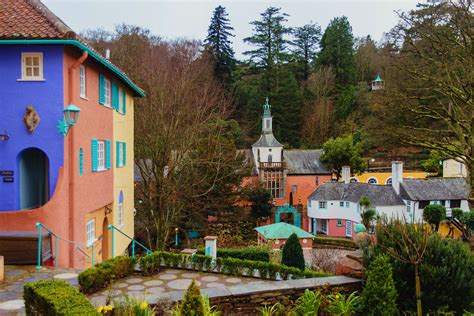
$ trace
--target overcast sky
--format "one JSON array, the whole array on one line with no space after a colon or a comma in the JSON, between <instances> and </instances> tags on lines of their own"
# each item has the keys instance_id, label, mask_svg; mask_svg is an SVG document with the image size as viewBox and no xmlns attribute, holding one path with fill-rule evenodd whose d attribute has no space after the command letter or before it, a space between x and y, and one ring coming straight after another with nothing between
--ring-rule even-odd
<instances>
[{"instance_id":1,"label":"overcast sky","mask_svg":"<svg viewBox=\"0 0 474 316\"><path fill-rule=\"evenodd\" d=\"M232 25L235 29L234 48L238 59L242 57L241 53L250 47L241 40L252 34L252 27L249 22L260 18L260 14L269 6L281 7L283 12L289 14L287 26L301 26L311 21L316 22L324 29L332 18L343 15L347 16L352 26L354 35L358 37L370 34L374 40L380 41L384 33L391 29L396 23L398 19L395 11L401 10L407 11L415 8L419 0L374 0L370 1L354 0L311 0L301 1L297 0L275 1L256 0L198 1L173 1L151 0L143 1L131 0L127 1L97 0L42 0L46 5L67 24L73 29L78 32L88 29L101 27L107 30L113 30L114 26L123 22L140 26L150 29L153 33L166 39L185 38L201 40L205 38L213 9L220 4L226 7Z\"/></svg>"}]
</instances>

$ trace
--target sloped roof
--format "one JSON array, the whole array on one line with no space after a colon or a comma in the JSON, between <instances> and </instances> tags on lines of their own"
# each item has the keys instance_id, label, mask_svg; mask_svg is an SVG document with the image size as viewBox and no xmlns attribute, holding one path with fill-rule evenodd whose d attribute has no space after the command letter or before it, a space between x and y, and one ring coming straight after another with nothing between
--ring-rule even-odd
<instances>
[{"instance_id":1,"label":"sloped roof","mask_svg":"<svg viewBox=\"0 0 474 316\"><path fill-rule=\"evenodd\" d=\"M325 165L321 161L320 159L323 153L323 149L307 150L295 149L293 150L287 150L283 152L284 159L287 163L288 169L288 174L331 174L331 170Z\"/></svg>"},{"instance_id":2,"label":"sloped roof","mask_svg":"<svg viewBox=\"0 0 474 316\"><path fill-rule=\"evenodd\" d=\"M255 230L267 239L288 239L294 232L298 238L314 238L315 236L309 233L298 227L284 222L277 223L258 227L255 228Z\"/></svg>"},{"instance_id":3,"label":"sloped roof","mask_svg":"<svg viewBox=\"0 0 474 316\"><path fill-rule=\"evenodd\" d=\"M391 185L382 185L363 183L353 183L329 182L323 184L310 195L308 199L318 201L329 201L333 200L338 201L346 201L358 203L362 196L366 196L369 198L373 206L390 206L405 205L402 199L395 191Z\"/></svg>"},{"instance_id":4,"label":"sloped roof","mask_svg":"<svg viewBox=\"0 0 474 316\"><path fill-rule=\"evenodd\" d=\"M463 178L436 178L432 179L403 179L400 192L402 198L406 200L419 201L446 200L467 200L469 197L469 189L466 180Z\"/></svg>"},{"instance_id":5,"label":"sloped roof","mask_svg":"<svg viewBox=\"0 0 474 316\"><path fill-rule=\"evenodd\" d=\"M143 91L137 86L118 68L87 44L85 40L78 35L48 8L39 0L0 0L0 44L11 44L16 40L27 40L32 44L56 44L73 45L80 49L88 52L90 56L113 72L139 96L144 96Z\"/></svg>"},{"instance_id":6,"label":"sloped roof","mask_svg":"<svg viewBox=\"0 0 474 316\"><path fill-rule=\"evenodd\" d=\"M282 147L284 146L280 143L278 141L271 132L266 134L261 134L261 135L257 142L252 145L252 147Z\"/></svg>"}]
</instances>

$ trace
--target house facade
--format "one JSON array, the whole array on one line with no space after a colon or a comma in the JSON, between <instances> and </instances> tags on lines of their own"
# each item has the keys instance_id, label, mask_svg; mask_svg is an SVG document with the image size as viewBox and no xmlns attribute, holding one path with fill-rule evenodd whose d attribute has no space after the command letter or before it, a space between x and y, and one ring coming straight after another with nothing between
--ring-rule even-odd
<instances>
[{"instance_id":1,"label":"house facade","mask_svg":"<svg viewBox=\"0 0 474 316\"><path fill-rule=\"evenodd\" d=\"M443 204L447 210L447 217L451 217L451 208L460 208L464 211L469 211L468 203L469 191L465 179L460 178L410 179L403 179L403 162L393 161L392 166L391 184L383 185L355 182L350 182L350 171L346 166L343 171L343 182L326 183L312 193L308 199L308 210L309 222L308 231L313 233L336 237L353 237L355 225L361 222L361 208L359 204L360 199L364 196L368 197L377 214L386 216L390 218L404 218L408 221L422 221L423 209L430 204Z\"/></svg>"},{"instance_id":2,"label":"house facade","mask_svg":"<svg viewBox=\"0 0 474 316\"><path fill-rule=\"evenodd\" d=\"M0 236L7 235L20 238L37 232L36 223L40 223L58 236L76 244L60 241L56 250L54 243L50 246L59 266L81 268L90 266L94 257L96 263L111 256L111 242L109 224L119 227L133 237L133 162L133 147L133 98L144 96L143 92L113 64L90 47L66 25L39 1L31 0L3 1L0 16L0 53L3 57L0 61L0 106L3 116L0 126L0 227ZM124 252L130 242L117 237L114 249L115 255ZM14 262L14 255L4 252L7 261Z\"/></svg>"}]
</instances>

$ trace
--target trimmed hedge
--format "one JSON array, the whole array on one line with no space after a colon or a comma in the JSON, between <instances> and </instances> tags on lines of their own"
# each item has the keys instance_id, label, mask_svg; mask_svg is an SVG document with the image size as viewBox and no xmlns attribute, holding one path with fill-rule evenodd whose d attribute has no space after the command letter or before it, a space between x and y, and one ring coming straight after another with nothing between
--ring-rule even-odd
<instances>
[{"instance_id":1,"label":"trimmed hedge","mask_svg":"<svg viewBox=\"0 0 474 316\"><path fill-rule=\"evenodd\" d=\"M133 273L136 260L135 258L126 256L119 256L114 258L104 261L80 273L78 277L78 281L82 292L87 294L92 293L105 287L114 280L127 276Z\"/></svg>"},{"instance_id":2,"label":"trimmed hedge","mask_svg":"<svg viewBox=\"0 0 474 316\"><path fill-rule=\"evenodd\" d=\"M26 312L27 315L98 315L95 309L85 296L76 288L61 280L44 280L32 283L29 283L24 286L24 296Z\"/></svg>"},{"instance_id":3,"label":"trimmed hedge","mask_svg":"<svg viewBox=\"0 0 474 316\"><path fill-rule=\"evenodd\" d=\"M217 257L226 258L234 258L244 260L260 261L269 262L270 260L270 252L268 249L264 249L255 247L249 247L241 249L235 249L217 248ZM199 248L196 254L202 255L206 254L204 248Z\"/></svg>"},{"instance_id":4,"label":"trimmed hedge","mask_svg":"<svg viewBox=\"0 0 474 316\"><path fill-rule=\"evenodd\" d=\"M254 276L254 270L258 271L260 277L267 279L276 279L278 273L282 279L293 279L330 276L330 274L305 270L305 272L297 268L277 264L269 262L245 260L234 258L222 258L218 257L214 262L212 257L200 255L189 256L181 254L157 251L139 259L139 264L143 273L148 274L155 274L159 272L162 267L181 268L189 269L208 272L216 272L226 274L242 276Z\"/></svg>"},{"instance_id":5,"label":"trimmed hedge","mask_svg":"<svg viewBox=\"0 0 474 316\"><path fill-rule=\"evenodd\" d=\"M313 246L322 245L326 245L344 247L358 249L358 247L352 239L341 238L331 237L316 237L314 240Z\"/></svg>"}]
</instances>

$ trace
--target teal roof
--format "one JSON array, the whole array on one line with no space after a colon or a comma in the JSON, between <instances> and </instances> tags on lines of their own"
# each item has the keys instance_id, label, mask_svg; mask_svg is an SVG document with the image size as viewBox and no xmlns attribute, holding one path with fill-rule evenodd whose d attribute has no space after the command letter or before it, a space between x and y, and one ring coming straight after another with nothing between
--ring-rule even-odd
<instances>
[{"instance_id":1,"label":"teal roof","mask_svg":"<svg viewBox=\"0 0 474 316\"><path fill-rule=\"evenodd\" d=\"M377 76L375 80L373 81L382 81L381 76L380 78L380 74L377 74Z\"/></svg>"},{"instance_id":2,"label":"teal roof","mask_svg":"<svg viewBox=\"0 0 474 316\"><path fill-rule=\"evenodd\" d=\"M298 227L284 222L277 223L258 227L255 228L255 230L267 239L286 239L295 232L298 238L315 238L315 236L309 233Z\"/></svg>"}]
</instances>

